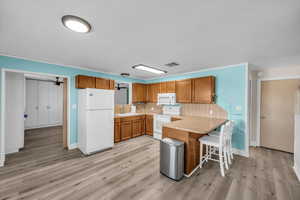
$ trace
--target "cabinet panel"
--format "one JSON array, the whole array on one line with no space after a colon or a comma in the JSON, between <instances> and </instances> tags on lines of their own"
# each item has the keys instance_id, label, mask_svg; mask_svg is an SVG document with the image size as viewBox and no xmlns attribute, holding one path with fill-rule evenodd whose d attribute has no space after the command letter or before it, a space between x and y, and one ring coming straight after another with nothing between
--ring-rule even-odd
<instances>
[{"instance_id":1,"label":"cabinet panel","mask_svg":"<svg viewBox=\"0 0 300 200\"><path fill-rule=\"evenodd\" d=\"M147 84L146 89L147 93L146 94L146 101L148 102L152 102L153 91L152 88L152 84Z\"/></svg>"},{"instance_id":2,"label":"cabinet panel","mask_svg":"<svg viewBox=\"0 0 300 200\"><path fill-rule=\"evenodd\" d=\"M167 82L166 83L166 93L175 93L176 92L175 89L175 81L169 81Z\"/></svg>"},{"instance_id":3,"label":"cabinet panel","mask_svg":"<svg viewBox=\"0 0 300 200\"><path fill-rule=\"evenodd\" d=\"M179 103L191 103L192 97L192 83L191 79L187 79L185 80L180 80L176 81L176 102Z\"/></svg>"},{"instance_id":4,"label":"cabinet panel","mask_svg":"<svg viewBox=\"0 0 300 200\"><path fill-rule=\"evenodd\" d=\"M146 134L152 136L153 134L153 116L147 115L146 118Z\"/></svg>"},{"instance_id":5,"label":"cabinet panel","mask_svg":"<svg viewBox=\"0 0 300 200\"><path fill-rule=\"evenodd\" d=\"M132 99L133 103L144 102L146 102L147 101L146 96L147 91L145 90L147 89L145 84L135 83L133 83L132 86Z\"/></svg>"},{"instance_id":6,"label":"cabinet panel","mask_svg":"<svg viewBox=\"0 0 300 200\"><path fill-rule=\"evenodd\" d=\"M204 77L192 79L192 102L194 103L198 103L209 104L214 103L215 87L215 77L211 76L207 77Z\"/></svg>"},{"instance_id":7,"label":"cabinet panel","mask_svg":"<svg viewBox=\"0 0 300 200\"><path fill-rule=\"evenodd\" d=\"M79 75L77 75L76 78L76 88L82 89L89 88L95 88L96 84L96 78L94 77Z\"/></svg>"},{"instance_id":8,"label":"cabinet panel","mask_svg":"<svg viewBox=\"0 0 300 200\"><path fill-rule=\"evenodd\" d=\"M156 103L157 101L157 97L159 92L160 94L160 83L154 83L156 84L152 84L152 89L153 91L152 96L153 94L152 98L152 102Z\"/></svg>"},{"instance_id":9,"label":"cabinet panel","mask_svg":"<svg viewBox=\"0 0 300 200\"><path fill-rule=\"evenodd\" d=\"M115 81L113 80L109 80L109 89L114 90L115 88Z\"/></svg>"},{"instance_id":10,"label":"cabinet panel","mask_svg":"<svg viewBox=\"0 0 300 200\"><path fill-rule=\"evenodd\" d=\"M144 117L141 121L141 135L144 135L146 130L146 122Z\"/></svg>"},{"instance_id":11,"label":"cabinet panel","mask_svg":"<svg viewBox=\"0 0 300 200\"><path fill-rule=\"evenodd\" d=\"M160 92L163 93L167 93L167 82L161 82L160 85Z\"/></svg>"},{"instance_id":12,"label":"cabinet panel","mask_svg":"<svg viewBox=\"0 0 300 200\"><path fill-rule=\"evenodd\" d=\"M132 123L130 122L122 122L121 125L121 138L122 142L124 140L130 139L132 136Z\"/></svg>"},{"instance_id":13,"label":"cabinet panel","mask_svg":"<svg viewBox=\"0 0 300 200\"><path fill-rule=\"evenodd\" d=\"M96 88L99 89L110 89L111 86L109 85L111 84L110 81L111 80L100 78L96 78Z\"/></svg>"},{"instance_id":14,"label":"cabinet panel","mask_svg":"<svg viewBox=\"0 0 300 200\"><path fill-rule=\"evenodd\" d=\"M140 119L138 120L133 120L132 123L132 137L136 137L141 135L142 128L141 127L141 121Z\"/></svg>"},{"instance_id":15,"label":"cabinet panel","mask_svg":"<svg viewBox=\"0 0 300 200\"><path fill-rule=\"evenodd\" d=\"M170 81L166 82L161 82L160 85L160 93L175 93L175 81Z\"/></svg>"},{"instance_id":16,"label":"cabinet panel","mask_svg":"<svg viewBox=\"0 0 300 200\"><path fill-rule=\"evenodd\" d=\"M121 141L121 123L119 122L115 122L114 125L114 142L116 143Z\"/></svg>"}]
</instances>

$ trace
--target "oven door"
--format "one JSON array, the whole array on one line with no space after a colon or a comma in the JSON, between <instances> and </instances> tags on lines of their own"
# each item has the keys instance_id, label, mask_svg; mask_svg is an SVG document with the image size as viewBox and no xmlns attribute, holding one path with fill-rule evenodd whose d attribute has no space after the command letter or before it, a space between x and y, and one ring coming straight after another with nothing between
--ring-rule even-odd
<instances>
[{"instance_id":1,"label":"oven door","mask_svg":"<svg viewBox=\"0 0 300 200\"><path fill-rule=\"evenodd\" d=\"M170 116L156 115L154 117L154 133L161 134L162 134L162 129L164 124L171 122L171 120Z\"/></svg>"}]
</instances>

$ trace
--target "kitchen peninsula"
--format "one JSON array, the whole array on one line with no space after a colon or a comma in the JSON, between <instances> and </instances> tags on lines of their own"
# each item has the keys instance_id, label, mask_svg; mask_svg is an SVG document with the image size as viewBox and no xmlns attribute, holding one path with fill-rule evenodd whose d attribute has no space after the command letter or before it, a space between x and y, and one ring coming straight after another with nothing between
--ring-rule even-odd
<instances>
[{"instance_id":1,"label":"kitchen peninsula","mask_svg":"<svg viewBox=\"0 0 300 200\"><path fill-rule=\"evenodd\" d=\"M173 122L164 125L162 137L164 138L166 137L178 140L184 142L185 146L184 173L188 175L199 165L200 157L200 144L198 140L201 137L208 134L210 132L219 127L227 121L226 119L209 118L205 117L187 116L172 117Z\"/></svg>"}]
</instances>

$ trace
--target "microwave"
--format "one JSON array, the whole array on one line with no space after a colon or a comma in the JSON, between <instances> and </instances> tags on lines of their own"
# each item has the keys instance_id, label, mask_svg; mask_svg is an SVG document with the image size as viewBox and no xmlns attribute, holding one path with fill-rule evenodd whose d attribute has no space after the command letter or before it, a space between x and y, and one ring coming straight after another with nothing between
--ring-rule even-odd
<instances>
[{"instance_id":1,"label":"microwave","mask_svg":"<svg viewBox=\"0 0 300 200\"><path fill-rule=\"evenodd\" d=\"M161 105L175 105L176 103L176 93L159 93L158 96L157 101L158 103L156 104Z\"/></svg>"}]
</instances>

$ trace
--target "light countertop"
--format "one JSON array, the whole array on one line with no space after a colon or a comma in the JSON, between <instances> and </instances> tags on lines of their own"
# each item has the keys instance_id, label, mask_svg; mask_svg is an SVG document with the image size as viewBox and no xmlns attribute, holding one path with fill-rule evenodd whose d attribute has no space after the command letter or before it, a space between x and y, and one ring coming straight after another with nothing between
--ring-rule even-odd
<instances>
[{"instance_id":1,"label":"light countertop","mask_svg":"<svg viewBox=\"0 0 300 200\"><path fill-rule=\"evenodd\" d=\"M172 128L195 133L202 134L206 134L219 127L219 126L227 121L226 119L209 118L205 117L189 116L176 116L176 118L180 118L181 120L174 121L166 124L164 124L164 127Z\"/></svg>"},{"instance_id":2,"label":"light countertop","mask_svg":"<svg viewBox=\"0 0 300 200\"><path fill-rule=\"evenodd\" d=\"M129 117L134 116L149 115L153 115L156 113L124 113L120 114L115 114L114 118L115 117L116 118Z\"/></svg>"}]
</instances>

